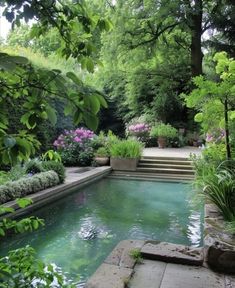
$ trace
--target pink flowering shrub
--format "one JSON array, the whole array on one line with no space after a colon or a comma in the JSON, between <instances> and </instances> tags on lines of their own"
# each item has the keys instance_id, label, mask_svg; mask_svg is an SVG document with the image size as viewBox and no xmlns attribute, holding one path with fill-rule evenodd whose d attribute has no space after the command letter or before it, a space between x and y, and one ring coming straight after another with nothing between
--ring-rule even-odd
<instances>
[{"instance_id":1,"label":"pink flowering shrub","mask_svg":"<svg viewBox=\"0 0 235 288\"><path fill-rule=\"evenodd\" d=\"M61 155L62 161L65 165L69 165L73 166L77 165L82 166L87 166L91 164L94 154L92 146L92 141L95 136L94 132L85 128L76 128L78 129L66 131L62 134L54 141L53 145L57 148Z\"/></svg>"},{"instance_id":2,"label":"pink flowering shrub","mask_svg":"<svg viewBox=\"0 0 235 288\"><path fill-rule=\"evenodd\" d=\"M213 130L212 132L206 134L206 142L209 143L214 143L218 144L219 143L224 142L225 136L225 132L224 130L220 128L220 129Z\"/></svg>"},{"instance_id":3,"label":"pink flowering shrub","mask_svg":"<svg viewBox=\"0 0 235 288\"><path fill-rule=\"evenodd\" d=\"M137 123L139 124L134 124L127 127L127 131L128 135L132 136L141 137L145 137L149 136L150 128L151 127L147 124L143 123Z\"/></svg>"}]
</instances>

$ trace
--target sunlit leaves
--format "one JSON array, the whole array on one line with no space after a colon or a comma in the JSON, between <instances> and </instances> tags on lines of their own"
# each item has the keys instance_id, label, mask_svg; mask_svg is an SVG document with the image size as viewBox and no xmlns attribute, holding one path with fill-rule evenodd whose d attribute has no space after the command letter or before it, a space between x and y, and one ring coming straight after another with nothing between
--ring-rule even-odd
<instances>
[{"instance_id":1,"label":"sunlit leaves","mask_svg":"<svg viewBox=\"0 0 235 288\"><path fill-rule=\"evenodd\" d=\"M0 88L2 91L0 98L1 107L0 116L0 163L9 164L14 164L18 160L25 160L36 152L39 146L39 142L33 136L26 133L21 133L13 135L8 135L7 130L10 116L7 112L11 97L14 99L18 97L25 112L21 115L20 122L29 130L33 131L42 121L49 120L54 126L57 120L57 114L51 103L52 99L57 98L64 102L68 102L65 108L65 114L72 116L76 125L83 121L89 128L96 129L98 125L98 113L102 107L106 108L107 104L102 94L90 87L84 85L81 79L73 72L69 72L63 76L60 70L55 70L39 69L26 61L22 58L8 55L9 54L0 54L0 56L6 55L9 63L12 56L13 62L12 71L0 71L0 78L3 84ZM19 74L15 75L15 71L19 72L18 68L22 70ZM88 65L91 65L90 70L94 69L93 63Z\"/></svg>"},{"instance_id":2,"label":"sunlit leaves","mask_svg":"<svg viewBox=\"0 0 235 288\"><path fill-rule=\"evenodd\" d=\"M195 115L195 121L200 122L205 132L211 131L214 129L219 127L224 128L225 124L224 114L226 106L225 107L226 100L228 105L228 114L230 122L235 118L234 114L235 96L235 61L228 58L226 52L216 53L213 59L216 61L216 72L220 77L220 81L217 82L209 80L202 76L196 77L193 80L196 87L189 95L184 95L187 107L198 109L199 113Z\"/></svg>"},{"instance_id":3,"label":"sunlit leaves","mask_svg":"<svg viewBox=\"0 0 235 288\"><path fill-rule=\"evenodd\" d=\"M16 199L16 201L18 205L20 208L24 208L28 206L33 203L33 202L31 198L19 198L21 199Z\"/></svg>"},{"instance_id":4,"label":"sunlit leaves","mask_svg":"<svg viewBox=\"0 0 235 288\"><path fill-rule=\"evenodd\" d=\"M8 5L5 8L4 14L10 22L14 25L20 24L20 20L23 19L27 22L34 17L38 18L38 22L32 26L30 37L33 38L38 38L48 32L48 28L53 28L57 30L61 43L59 50L60 54L68 59L70 57L76 58L79 62L83 61L82 66L90 72L94 71L95 62L92 57L96 51L96 50L93 44L93 35L101 32L102 31L108 31L113 27L109 19L99 17L98 15L94 15L87 7L85 2L74 2L71 6L65 1L57 1L33 0L28 4L21 2L17 5L10 0L6 0L5 2L13 4L10 9Z\"/></svg>"}]
</instances>

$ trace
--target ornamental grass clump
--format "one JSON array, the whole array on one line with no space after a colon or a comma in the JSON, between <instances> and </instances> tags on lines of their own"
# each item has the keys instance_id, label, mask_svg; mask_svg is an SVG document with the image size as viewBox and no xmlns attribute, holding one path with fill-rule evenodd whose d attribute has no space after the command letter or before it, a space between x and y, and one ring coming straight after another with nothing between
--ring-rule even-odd
<instances>
[{"instance_id":1,"label":"ornamental grass clump","mask_svg":"<svg viewBox=\"0 0 235 288\"><path fill-rule=\"evenodd\" d=\"M218 170L217 174L211 174L206 177L203 184L204 188L202 193L206 200L216 205L222 214L225 220L230 222L235 220L235 174L234 170L228 169Z\"/></svg>"},{"instance_id":2,"label":"ornamental grass clump","mask_svg":"<svg viewBox=\"0 0 235 288\"><path fill-rule=\"evenodd\" d=\"M127 140L120 140L110 146L110 153L111 157L116 158L138 158L141 156L143 148L143 144L140 142L136 140L133 140L129 139Z\"/></svg>"},{"instance_id":3,"label":"ornamental grass clump","mask_svg":"<svg viewBox=\"0 0 235 288\"><path fill-rule=\"evenodd\" d=\"M78 165L82 166L86 166L90 165L93 159L94 155L94 151L92 146L92 142L95 136L94 132L88 129L84 128L76 128L78 129L66 131L62 134L55 140L53 144L58 150L61 156L63 164L68 165L74 166Z\"/></svg>"}]
</instances>

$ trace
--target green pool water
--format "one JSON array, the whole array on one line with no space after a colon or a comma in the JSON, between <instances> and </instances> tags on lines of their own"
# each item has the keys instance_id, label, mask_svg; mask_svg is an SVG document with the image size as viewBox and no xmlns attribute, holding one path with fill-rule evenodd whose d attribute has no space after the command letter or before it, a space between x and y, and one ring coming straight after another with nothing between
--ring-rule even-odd
<instances>
[{"instance_id":1,"label":"green pool water","mask_svg":"<svg viewBox=\"0 0 235 288\"><path fill-rule=\"evenodd\" d=\"M77 283L83 283L94 272L119 241L126 239L151 239L196 246L200 246L202 242L202 213L194 209L191 202L192 192L189 184L127 180L103 179L102 180L77 191L62 199L37 210L32 214L45 219L46 226L35 232L22 235L15 235L1 242L0 247L0 254L5 255L7 251L29 244L36 249L38 256L47 263L54 263L65 271L68 277Z\"/></svg>"}]
</instances>

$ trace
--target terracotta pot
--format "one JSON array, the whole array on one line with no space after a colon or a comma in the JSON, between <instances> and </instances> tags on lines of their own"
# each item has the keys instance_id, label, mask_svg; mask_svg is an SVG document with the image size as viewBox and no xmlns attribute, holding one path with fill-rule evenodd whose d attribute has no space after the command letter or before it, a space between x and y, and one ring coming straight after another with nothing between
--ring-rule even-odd
<instances>
[{"instance_id":1,"label":"terracotta pot","mask_svg":"<svg viewBox=\"0 0 235 288\"><path fill-rule=\"evenodd\" d=\"M158 147L161 148L165 148L166 146L167 141L166 137L158 137Z\"/></svg>"},{"instance_id":2,"label":"terracotta pot","mask_svg":"<svg viewBox=\"0 0 235 288\"><path fill-rule=\"evenodd\" d=\"M110 163L113 170L130 171L136 171L136 168L138 164L139 159L135 158L112 158L111 156Z\"/></svg>"},{"instance_id":3,"label":"terracotta pot","mask_svg":"<svg viewBox=\"0 0 235 288\"><path fill-rule=\"evenodd\" d=\"M96 161L98 165L103 166L110 164L109 163L109 157L95 157L95 161Z\"/></svg>"}]
</instances>

